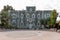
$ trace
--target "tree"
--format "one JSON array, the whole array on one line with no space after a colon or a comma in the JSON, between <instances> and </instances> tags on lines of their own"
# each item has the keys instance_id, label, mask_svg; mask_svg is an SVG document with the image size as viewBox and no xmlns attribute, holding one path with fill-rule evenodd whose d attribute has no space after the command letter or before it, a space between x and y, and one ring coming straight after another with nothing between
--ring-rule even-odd
<instances>
[{"instance_id":1,"label":"tree","mask_svg":"<svg viewBox=\"0 0 60 40\"><path fill-rule=\"evenodd\" d=\"M42 19L40 20L41 24L46 25L47 25L50 18L46 18L48 19Z\"/></svg>"},{"instance_id":2,"label":"tree","mask_svg":"<svg viewBox=\"0 0 60 40\"><path fill-rule=\"evenodd\" d=\"M44 20L42 19L40 20L41 24L44 24Z\"/></svg>"},{"instance_id":3,"label":"tree","mask_svg":"<svg viewBox=\"0 0 60 40\"><path fill-rule=\"evenodd\" d=\"M52 10L51 13L50 17L50 21L47 23L52 27L54 27L55 23L56 25L56 20L57 14L56 10Z\"/></svg>"},{"instance_id":4,"label":"tree","mask_svg":"<svg viewBox=\"0 0 60 40\"><path fill-rule=\"evenodd\" d=\"M8 15L9 11L13 9L11 6L7 5L6 7L5 5L1 12L1 17L2 15L1 20L2 26L5 28L9 27L8 20L9 20L9 16Z\"/></svg>"}]
</instances>

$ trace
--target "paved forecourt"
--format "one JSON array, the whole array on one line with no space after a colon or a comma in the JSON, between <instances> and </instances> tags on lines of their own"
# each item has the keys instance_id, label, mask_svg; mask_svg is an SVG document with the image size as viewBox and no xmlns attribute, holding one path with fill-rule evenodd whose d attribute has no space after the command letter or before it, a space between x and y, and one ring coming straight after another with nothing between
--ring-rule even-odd
<instances>
[{"instance_id":1,"label":"paved forecourt","mask_svg":"<svg viewBox=\"0 0 60 40\"><path fill-rule=\"evenodd\" d=\"M60 40L60 33L47 31L42 31L38 30L40 31L36 30L34 31L32 30L17 30L13 31L7 31L3 32L5 31L1 32L0 33L0 40Z\"/></svg>"}]
</instances>

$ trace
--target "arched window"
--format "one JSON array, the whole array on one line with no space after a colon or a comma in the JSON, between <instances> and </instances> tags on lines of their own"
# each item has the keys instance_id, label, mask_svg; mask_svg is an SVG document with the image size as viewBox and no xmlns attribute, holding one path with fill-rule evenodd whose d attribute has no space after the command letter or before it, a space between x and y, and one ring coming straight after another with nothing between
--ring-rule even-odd
<instances>
[{"instance_id":1,"label":"arched window","mask_svg":"<svg viewBox=\"0 0 60 40\"><path fill-rule=\"evenodd\" d=\"M29 18L31 16L28 14L27 13L26 18Z\"/></svg>"},{"instance_id":2,"label":"arched window","mask_svg":"<svg viewBox=\"0 0 60 40\"><path fill-rule=\"evenodd\" d=\"M12 20L12 23L11 23L13 27L16 27L16 20Z\"/></svg>"},{"instance_id":3,"label":"arched window","mask_svg":"<svg viewBox=\"0 0 60 40\"><path fill-rule=\"evenodd\" d=\"M17 16L14 12L12 15L12 18L16 18Z\"/></svg>"},{"instance_id":4,"label":"arched window","mask_svg":"<svg viewBox=\"0 0 60 40\"><path fill-rule=\"evenodd\" d=\"M22 14L21 12L21 16L24 16L23 12Z\"/></svg>"},{"instance_id":5,"label":"arched window","mask_svg":"<svg viewBox=\"0 0 60 40\"><path fill-rule=\"evenodd\" d=\"M32 11L32 8L28 9L31 11Z\"/></svg>"},{"instance_id":6,"label":"arched window","mask_svg":"<svg viewBox=\"0 0 60 40\"><path fill-rule=\"evenodd\" d=\"M40 18L40 14L38 14L37 17Z\"/></svg>"},{"instance_id":7,"label":"arched window","mask_svg":"<svg viewBox=\"0 0 60 40\"><path fill-rule=\"evenodd\" d=\"M21 17L23 20L24 15L25 14L21 13Z\"/></svg>"},{"instance_id":8,"label":"arched window","mask_svg":"<svg viewBox=\"0 0 60 40\"><path fill-rule=\"evenodd\" d=\"M16 25L16 20L12 20L12 24Z\"/></svg>"},{"instance_id":9,"label":"arched window","mask_svg":"<svg viewBox=\"0 0 60 40\"><path fill-rule=\"evenodd\" d=\"M45 15L48 17L51 15L49 14Z\"/></svg>"},{"instance_id":10,"label":"arched window","mask_svg":"<svg viewBox=\"0 0 60 40\"><path fill-rule=\"evenodd\" d=\"M21 23L23 23L23 20L21 20Z\"/></svg>"},{"instance_id":11,"label":"arched window","mask_svg":"<svg viewBox=\"0 0 60 40\"><path fill-rule=\"evenodd\" d=\"M32 18L35 18L35 14L32 14Z\"/></svg>"},{"instance_id":12,"label":"arched window","mask_svg":"<svg viewBox=\"0 0 60 40\"><path fill-rule=\"evenodd\" d=\"M15 12L14 14L13 12L12 16L16 16Z\"/></svg>"}]
</instances>

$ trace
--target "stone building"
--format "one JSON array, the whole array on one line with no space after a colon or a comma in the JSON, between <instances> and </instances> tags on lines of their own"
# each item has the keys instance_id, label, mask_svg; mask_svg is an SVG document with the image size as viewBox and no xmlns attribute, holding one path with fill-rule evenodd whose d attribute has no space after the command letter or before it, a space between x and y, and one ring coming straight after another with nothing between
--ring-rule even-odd
<instances>
[{"instance_id":1,"label":"stone building","mask_svg":"<svg viewBox=\"0 0 60 40\"><path fill-rule=\"evenodd\" d=\"M13 27L20 28L30 28L28 29L40 28L41 26L40 20L42 19L46 19L50 17L51 10L36 10L36 7L35 6L31 7L27 6L26 9L27 10L18 10L20 11L14 10L10 10L8 17L9 16L10 17L9 21L9 25Z\"/></svg>"}]
</instances>

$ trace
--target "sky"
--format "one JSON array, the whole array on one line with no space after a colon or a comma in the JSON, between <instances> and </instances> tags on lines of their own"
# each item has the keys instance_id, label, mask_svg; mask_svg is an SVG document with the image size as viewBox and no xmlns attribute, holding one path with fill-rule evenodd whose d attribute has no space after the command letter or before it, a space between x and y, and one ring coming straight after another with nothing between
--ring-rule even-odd
<instances>
[{"instance_id":1,"label":"sky","mask_svg":"<svg viewBox=\"0 0 60 40\"><path fill-rule=\"evenodd\" d=\"M51 10L56 9L59 13L60 11L60 0L0 0L0 12L2 10L4 5L8 5L12 6L15 10L23 10L24 9L25 11L26 7L27 6L36 6L36 10Z\"/></svg>"},{"instance_id":2,"label":"sky","mask_svg":"<svg viewBox=\"0 0 60 40\"><path fill-rule=\"evenodd\" d=\"M8 5L12 6L15 10L26 10L26 6L36 6L36 10L51 10L56 9L59 14L60 12L60 0L0 0L0 12L2 10L4 5ZM59 17L58 19L60 19Z\"/></svg>"}]
</instances>

